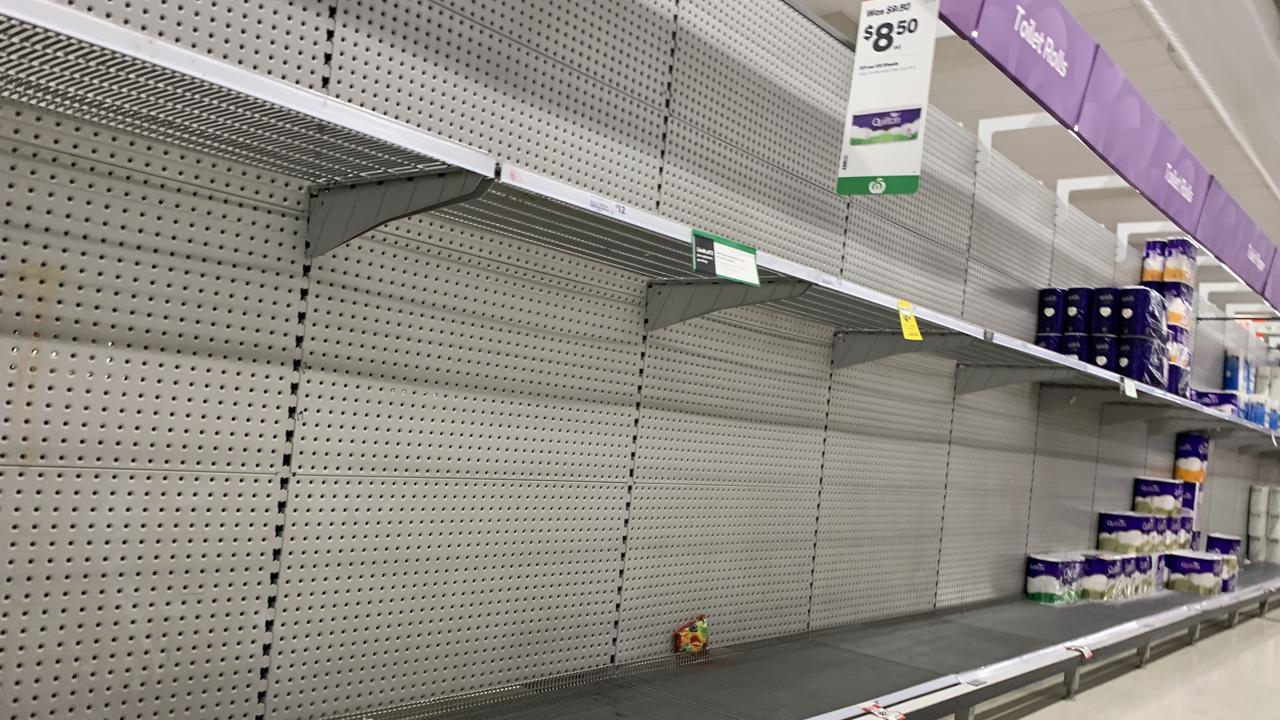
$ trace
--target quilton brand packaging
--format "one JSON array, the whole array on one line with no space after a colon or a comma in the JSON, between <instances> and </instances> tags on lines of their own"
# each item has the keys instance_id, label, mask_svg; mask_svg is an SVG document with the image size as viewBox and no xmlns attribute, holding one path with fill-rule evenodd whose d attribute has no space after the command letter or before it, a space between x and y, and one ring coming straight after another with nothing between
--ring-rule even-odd
<instances>
[{"instance_id":1,"label":"quilton brand packaging","mask_svg":"<svg viewBox=\"0 0 1280 720\"><path fill-rule=\"evenodd\" d=\"M1099 335L1092 335L1089 341L1090 349L1088 362L1104 369L1114 372L1118 371L1118 355L1119 339L1113 336Z\"/></svg>"},{"instance_id":2,"label":"quilton brand packaging","mask_svg":"<svg viewBox=\"0 0 1280 720\"><path fill-rule=\"evenodd\" d=\"M1205 551L1211 553L1217 553L1223 555L1230 555L1238 558L1242 557L1244 541L1241 537L1218 533L1208 533L1205 537Z\"/></svg>"},{"instance_id":3,"label":"quilton brand packaging","mask_svg":"<svg viewBox=\"0 0 1280 720\"><path fill-rule=\"evenodd\" d=\"M1149 554L1137 555L1135 562L1136 568L1135 590L1137 595L1145 595L1154 591L1156 582L1157 568L1157 556Z\"/></svg>"},{"instance_id":4,"label":"quilton brand packaging","mask_svg":"<svg viewBox=\"0 0 1280 720\"><path fill-rule=\"evenodd\" d=\"M1067 290L1065 297L1065 311L1064 334L1078 334L1087 335L1090 331L1094 302L1094 289L1089 287L1074 287Z\"/></svg>"},{"instance_id":5,"label":"quilton brand packaging","mask_svg":"<svg viewBox=\"0 0 1280 720\"><path fill-rule=\"evenodd\" d=\"M1062 353L1062 341L1063 337L1061 334L1043 333L1036 335L1036 345L1056 353Z\"/></svg>"},{"instance_id":6,"label":"quilton brand packaging","mask_svg":"<svg viewBox=\"0 0 1280 720\"><path fill-rule=\"evenodd\" d=\"M1192 538L1194 517L1188 515L1184 515L1177 518L1178 525L1176 545L1176 549L1190 549L1192 546Z\"/></svg>"},{"instance_id":7,"label":"quilton brand packaging","mask_svg":"<svg viewBox=\"0 0 1280 720\"><path fill-rule=\"evenodd\" d=\"M1046 288L1039 291L1039 309L1037 319L1037 334L1062 334L1065 330L1066 308L1066 296L1067 292L1065 288Z\"/></svg>"},{"instance_id":8,"label":"quilton brand packaging","mask_svg":"<svg viewBox=\"0 0 1280 720\"><path fill-rule=\"evenodd\" d=\"M1187 238L1177 238L1166 241L1166 254L1162 279L1166 283L1175 283L1189 285L1194 285L1196 280L1196 246Z\"/></svg>"},{"instance_id":9,"label":"quilton brand packaging","mask_svg":"<svg viewBox=\"0 0 1280 720\"><path fill-rule=\"evenodd\" d=\"M1091 346L1089 335L1079 334L1064 334L1062 337L1061 354L1075 358L1083 362L1089 362Z\"/></svg>"},{"instance_id":10,"label":"quilton brand packaging","mask_svg":"<svg viewBox=\"0 0 1280 720\"><path fill-rule=\"evenodd\" d=\"M1141 278L1141 282L1160 282L1164 280L1168 249L1166 240L1151 240L1146 243L1143 257Z\"/></svg>"},{"instance_id":11,"label":"quilton brand packaging","mask_svg":"<svg viewBox=\"0 0 1280 720\"><path fill-rule=\"evenodd\" d=\"M1033 601L1046 604L1059 605L1074 603L1080 598L1084 559L1082 555L1060 554L1034 554L1027 557L1026 590L1026 597Z\"/></svg>"},{"instance_id":12,"label":"quilton brand packaging","mask_svg":"<svg viewBox=\"0 0 1280 720\"><path fill-rule=\"evenodd\" d=\"M1234 555L1223 555L1223 568L1220 575L1221 583L1221 591L1224 593L1234 592L1237 588L1240 559Z\"/></svg>"},{"instance_id":13,"label":"quilton brand packaging","mask_svg":"<svg viewBox=\"0 0 1280 720\"><path fill-rule=\"evenodd\" d=\"M1090 334L1096 335L1115 336L1119 335L1119 324L1118 303L1119 289L1115 287L1105 287L1094 289L1094 309L1089 330Z\"/></svg>"},{"instance_id":14,"label":"quilton brand packaging","mask_svg":"<svg viewBox=\"0 0 1280 720\"><path fill-rule=\"evenodd\" d=\"M1201 391L1193 388L1190 395L1190 399L1210 409L1230 415L1237 415L1240 406L1238 396L1235 392L1223 391Z\"/></svg>"},{"instance_id":15,"label":"quilton brand packaging","mask_svg":"<svg viewBox=\"0 0 1280 720\"><path fill-rule=\"evenodd\" d=\"M1123 559L1119 556L1107 553L1091 553L1085 555L1083 566L1083 575L1081 583L1081 598L1094 601L1112 601L1121 599L1124 593L1125 579L1123 575Z\"/></svg>"},{"instance_id":16,"label":"quilton brand packaging","mask_svg":"<svg viewBox=\"0 0 1280 720\"><path fill-rule=\"evenodd\" d=\"M1118 372L1139 382L1163 389L1167 386L1168 372L1168 354L1167 341L1141 337L1122 337L1119 341L1117 352L1117 362Z\"/></svg>"},{"instance_id":17,"label":"quilton brand packaging","mask_svg":"<svg viewBox=\"0 0 1280 720\"><path fill-rule=\"evenodd\" d=\"M1132 554L1151 552L1155 541L1155 516L1133 512L1100 512L1098 522L1098 550L1111 553Z\"/></svg>"},{"instance_id":18,"label":"quilton brand packaging","mask_svg":"<svg viewBox=\"0 0 1280 720\"><path fill-rule=\"evenodd\" d=\"M1174 282L1161 283L1162 296L1165 300L1167 323L1170 328L1177 327L1189 331L1195 312L1195 290L1192 286Z\"/></svg>"},{"instance_id":19,"label":"quilton brand packaging","mask_svg":"<svg viewBox=\"0 0 1280 720\"><path fill-rule=\"evenodd\" d=\"M1167 340L1167 312L1162 295L1154 289L1141 286L1126 286L1119 289L1117 304L1119 312L1119 335L1124 336L1150 338L1162 341Z\"/></svg>"},{"instance_id":20,"label":"quilton brand packaging","mask_svg":"<svg viewBox=\"0 0 1280 720\"><path fill-rule=\"evenodd\" d=\"M1169 364L1166 385L1166 389L1169 393L1185 398L1190 398L1190 381L1191 377L1190 370L1184 368L1176 365Z\"/></svg>"},{"instance_id":21,"label":"quilton brand packaging","mask_svg":"<svg viewBox=\"0 0 1280 720\"><path fill-rule=\"evenodd\" d=\"M1179 516L1182 508L1182 481L1174 479L1140 477L1134 479L1134 512L1164 516Z\"/></svg>"},{"instance_id":22,"label":"quilton brand packaging","mask_svg":"<svg viewBox=\"0 0 1280 720\"><path fill-rule=\"evenodd\" d=\"M1179 551L1166 554L1165 561L1169 571L1168 588L1175 591L1200 595L1214 595L1222 593L1223 556L1214 554L1191 551Z\"/></svg>"},{"instance_id":23,"label":"quilton brand packaging","mask_svg":"<svg viewBox=\"0 0 1280 720\"><path fill-rule=\"evenodd\" d=\"M1207 467L1209 456L1209 437L1203 433L1185 432L1177 435L1175 441L1175 479L1196 483L1203 483L1207 476ZM1198 503L1199 496L1198 491L1194 496L1194 500ZM1184 498L1187 491L1184 485Z\"/></svg>"}]
</instances>

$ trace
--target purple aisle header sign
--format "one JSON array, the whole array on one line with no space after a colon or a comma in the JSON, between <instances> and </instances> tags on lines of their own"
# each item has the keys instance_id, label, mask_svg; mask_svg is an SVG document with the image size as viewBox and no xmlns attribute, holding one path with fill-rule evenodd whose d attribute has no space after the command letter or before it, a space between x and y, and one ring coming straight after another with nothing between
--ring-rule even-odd
<instances>
[{"instance_id":1,"label":"purple aisle header sign","mask_svg":"<svg viewBox=\"0 0 1280 720\"><path fill-rule=\"evenodd\" d=\"M1250 287L1261 292L1265 286L1275 252L1275 247L1261 232L1253 221L1223 187L1214 179L1208 191L1199 225L1194 234L1200 244L1239 276Z\"/></svg>"},{"instance_id":2,"label":"purple aisle header sign","mask_svg":"<svg viewBox=\"0 0 1280 720\"><path fill-rule=\"evenodd\" d=\"M1132 185L1139 185L1149 168L1164 127L1162 119L1136 89L1105 51L1099 47L1085 95L1077 127L1079 135L1103 160L1107 162Z\"/></svg>"},{"instance_id":3,"label":"purple aisle header sign","mask_svg":"<svg viewBox=\"0 0 1280 720\"><path fill-rule=\"evenodd\" d=\"M1078 119L1098 45L1058 0L984 0L973 44L1065 126L1074 127Z\"/></svg>"},{"instance_id":4,"label":"purple aisle header sign","mask_svg":"<svg viewBox=\"0 0 1280 720\"><path fill-rule=\"evenodd\" d=\"M1263 293L1265 300L1274 308L1280 308L1280 264L1273 260Z\"/></svg>"},{"instance_id":5,"label":"purple aisle header sign","mask_svg":"<svg viewBox=\"0 0 1280 720\"><path fill-rule=\"evenodd\" d=\"M1207 170L1173 132L1165 125L1146 176L1139 179L1137 187L1150 201L1168 217L1189 233L1195 233L1204 206L1210 183L1210 175Z\"/></svg>"},{"instance_id":6,"label":"purple aisle header sign","mask_svg":"<svg viewBox=\"0 0 1280 720\"><path fill-rule=\"evenodd\" d=\"M984 0L941 0L939 7L940 16L957 34L969 40L973 32L976 28Z\"/></svg>"}]
</instances>

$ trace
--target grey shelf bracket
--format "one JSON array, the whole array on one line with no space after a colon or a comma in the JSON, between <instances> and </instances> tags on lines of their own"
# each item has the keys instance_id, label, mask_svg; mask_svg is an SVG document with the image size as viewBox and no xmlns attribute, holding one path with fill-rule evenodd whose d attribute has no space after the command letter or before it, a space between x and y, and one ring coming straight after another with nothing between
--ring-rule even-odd
<instances>
[{"instance_id":1,"label":"grey shelf bracket","mask_svg":"<svg viewBox=\"0 0 1280 720\"><path fill-rule=\"evenodd\" d=\"M647 290L646 329L651 331L667 327L722 310L795 298L805 293L812 286L807 282L782 279L762 279L759 287L723 280L664 281L651 283Z\"/></svg>"},{"instance_id":2,"label":"grey shelf bracket","mask_svg":"<svg viewBox=\"0 0 1280 720\"><path fill-rule=\"evenodd\" d=\"M491 186L493 179L473 172L455 169L443 172L314 189L310 200L307 236L309 257L319 257L366 232L396 220L472 199L481 195Z\"/></svg>"},{"instance_id":3,"label":"grey shelf bracket","mask_svg":"<svg viewBox=\"0 0 1280 720\"><path fill-rule=\"evenodd\" d=\"M1101 407L1121 396L1120 389L1091 388L1063 386L1045 384L1042 388L1040 401L1041 407L1063 408L1068 406L1087 407Z\"/></svg>"},{"instance_id":4,"label":"grey shelf bracket","mask_svg":"<svg viewBox=\"0 0 1280 720\"><path fill-rule=\"evenodd\" d=\"M955 334L925 335L921 341L906 340L900 332L886 331L851 331L836 334L833 344L833 367L837 370L898 355L920 352L941 352L961 349L980 339L967 335Z\"/></svg>"},{"instance_id":5,"label":"grey shelf bracket","mask_svg":"<svg viewBox=\"0 0 1280 720\"><path fill-rule=\"evenodd\" d=\"M972 366L961 365L956 370L956 395L973 393L1010 385L1071 379L1078 375L1078 371L1068 368L1044 367Z\"/></svg>"}]
</instances>

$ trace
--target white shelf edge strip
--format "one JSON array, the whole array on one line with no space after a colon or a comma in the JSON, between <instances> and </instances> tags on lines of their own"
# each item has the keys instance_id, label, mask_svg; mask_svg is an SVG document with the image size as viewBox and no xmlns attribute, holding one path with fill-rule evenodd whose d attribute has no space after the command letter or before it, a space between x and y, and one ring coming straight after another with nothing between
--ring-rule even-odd
<instances>
[{"instance_id":1,"label":"white shelf edge strip","mask_svg":"<svg viewBox=\"0 0 1280 720\"><path fill-rule=\"evenodd\" d=\"M436 136L414 127L311 90L273 79L170 44L73 9L43 0L0 0L0 13L11 18L219 86L336 126L371 137L491 178L496 168L496 159L482 151Z\"/></svg>"},{"instance_id":2,"label":"white shelf edge strip","mask_svg":"<svg viewBox=\"0 0 1280 720\"><path fill-rule=\"evenodd\" d=\"M691 227L633 207L514 165L503 163L499 175L500 183L548 198L661 235L688 245L692 242ZM897 298L767 253L758 250L757 263L760 268L807 282L845 296L872 303L897 312ZM981 339L985 337L985 330L979 326L918 306L915 313L919 319L949 328L953 331Z\"/></svg>"}]
</instances>

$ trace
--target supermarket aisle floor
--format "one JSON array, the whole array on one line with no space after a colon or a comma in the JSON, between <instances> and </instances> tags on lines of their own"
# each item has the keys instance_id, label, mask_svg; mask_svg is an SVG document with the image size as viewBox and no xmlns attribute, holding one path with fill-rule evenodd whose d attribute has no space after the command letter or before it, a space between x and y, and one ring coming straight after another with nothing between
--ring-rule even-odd
<instances>
[{"instance_id":1,"label":"supermarket aisle floor","mask_svg":"<svg viewBox=\"0 0 1280 720\"><path fill-rule=\"evenodd\" d=\"M1091 683L1087 675L1081 692L1075 699L1055 702L1033 712L1015 715L1026 720L1061 720L1097 717L1154 718L1165 720L1220 718L1280 719L1280 614L1274 611L1265 619L1252 619L1231 630L1223 630L1203 639L1196 646L1186 647L1156 659L1145 668L1126 671L1120 664L1114 673L1103 667Z\"/></svg>"}]
</instances>

